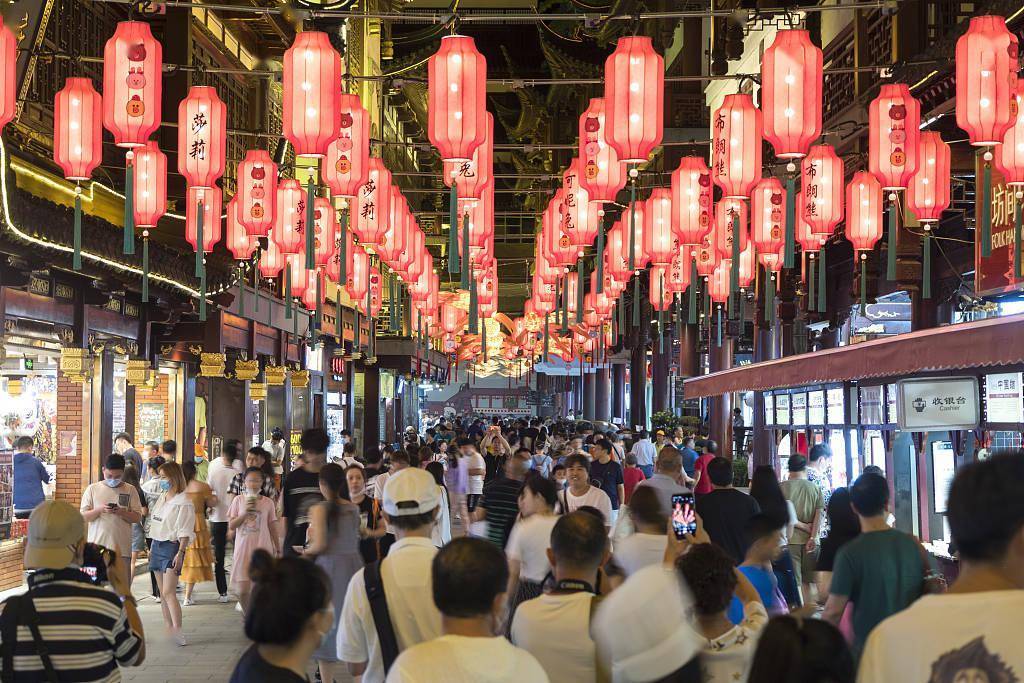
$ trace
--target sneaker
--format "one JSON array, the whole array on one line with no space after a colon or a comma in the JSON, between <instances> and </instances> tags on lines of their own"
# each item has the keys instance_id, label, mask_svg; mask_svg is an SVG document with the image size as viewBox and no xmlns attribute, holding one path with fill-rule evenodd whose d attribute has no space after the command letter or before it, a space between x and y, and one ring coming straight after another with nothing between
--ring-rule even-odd
<instances>
[{"instance_id":1,"label":"sneaker","mask_svg":"<svg viewBox=\"0 0 1024 683\"><path fill-rule=\"evenodd\" d=\"M244 610L240 603L241 602L236 602L235 609L237 612L244 613Z\"/></svg>"},{"instance_id":2,"label":"sneaker","mask_svg":"<svg viewBox=\"0 0 1024 683\"><path fill-rule=\"evenodd\" d=\"M161 602L161 596L153 596L154 598L155 603L160 604Z\"/></svg>"},{"instance_id":3,"label":"sneaker","mask_svg":"<svg viewBox=\"0 0 1024 683\"><path fill-rule=\"evenodd\" d=\"M183 601L183 606L190 606L194 604L194 603L193 599L189 598L185 598Z\"/></svg>"},{"instance_id":4,"label":"sneaker","mask_svg":"<svg viewBox=\"0 0 1024 683\"><path fill-rule=\"evenodd\" d=\"M228 595L224 594L218 597L218 602L223 603L228 603L229 599Z\"/></svg>"},{"instance_id":5,"label":"sneaker","mask_svg":"<svg viewBox=\"0 0 1024 683\"><path fill-rule=\"evenodd\" d=\"M172 630L172 637L178 646L186 646L187 642L185 637L183 633L179 630Z\"/></svg>"}]
</instances>

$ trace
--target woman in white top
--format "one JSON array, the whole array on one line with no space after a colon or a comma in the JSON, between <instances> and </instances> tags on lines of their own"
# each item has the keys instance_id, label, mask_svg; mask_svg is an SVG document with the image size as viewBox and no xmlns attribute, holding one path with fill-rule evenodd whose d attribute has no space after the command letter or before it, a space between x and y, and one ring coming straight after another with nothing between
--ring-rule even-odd
<instances>
[{"instance_id":1,"label":"woman in white top","mask_svg":"<svg viewBox=\"0 0 1024 683\"><path fill-rule=\"evenodd\" d=\"M540 596L543 591L543 584L551 569L547 553L550 543L551 532L559 517L553 513L557 497L557 490L554 482L533 472L527 477L520 494L518 503L522 518L512 527L506 547L509 569L509 580L507 592L509 599L507 624L511 624L517 606L522 602Z\"/></svg>"},{"instance_id":2,"label":"woman in white top","mask_svg":"<svg viewBox=\"0 0 1024 683\"><path fill-rule=\"evenodd\" d=\"M630 515L635 531L624 538L615 542L612 557L614 564L623 573L623 578L627 578L646 566L662 564L665 551L665 535L666 521L656 489L649 486L641 486L636 488L630 501L629 508Z\"/></svg>"},{"instance_id":3,"label":"woman in white top","mask_svg":"<svg viewBox=\"0 0 1024 683\"><path fill-rule=\"evenodd\" d=\"M426 464L424 469L430 473L438 484L441 495L440 513L432 530L431 539L436 547L440 548L446 545L452 540L450 512L451 505L447 488L444 482L444 466L439 462L433 461Z\"/></svg>"},{"instance_id":4,"label":"woman in white top","mask_svg":"<svg viewBox=\"0 0 1024 683\"><path fill-rule=\"evenodd\" d=\"M160 467L158 474L162 493L150 509L150 536L153 542L150 551L150 569L155 573L162 597L161 604L164 620L175 642L182 647L187 641L181 631L181 606L176 597L176 590L187 547L194 538L195 512L193 504L185 493L186 482L179 463L167 462Z\"/></svg>"}]
</instances>

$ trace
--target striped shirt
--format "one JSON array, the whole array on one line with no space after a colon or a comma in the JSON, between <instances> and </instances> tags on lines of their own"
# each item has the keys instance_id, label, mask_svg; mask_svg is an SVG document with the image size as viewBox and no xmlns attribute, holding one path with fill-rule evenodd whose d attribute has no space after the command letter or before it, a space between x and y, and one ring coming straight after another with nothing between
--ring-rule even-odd
<instances>
[{"instance_id":1,"label":"striped shirt","mask_svg":"<svg viewBox=\"0 0 1024 683\"><path fill-rule=\"evenodd\" d=\"M504 548L512 528L519 514L518 499L524 482L506 477L501 477L490 482L485 486L481 505L485 510L485 517L487 524L487 538L500 548Z\"/></svg>"},{"instance_id":2,"label":"striped shirt","mask_svg":"<svg viewBox=\"0 0 1024 683\"><path fill-rule=\"evenodd\" d=\"M132 630L119 597L112 591L93 584L80 570L69 568L61 570L41 570L29 576L28 582L39 621L40 634L46 645L60 681L112 683L122 681L118 666L136 666L144 643ZM44 683L48 680L28 625L18 624L14 657L14 683Z\"/></svg>"}]
</instances>

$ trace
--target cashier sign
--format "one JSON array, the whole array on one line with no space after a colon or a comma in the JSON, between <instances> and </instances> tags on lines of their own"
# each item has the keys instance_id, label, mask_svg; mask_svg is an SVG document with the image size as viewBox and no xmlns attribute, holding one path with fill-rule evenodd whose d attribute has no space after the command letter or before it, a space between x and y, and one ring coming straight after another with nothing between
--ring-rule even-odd
<instances>
[{"instance_id":1,"label":"cashier sign","mask_svg":"<svg viewBox=\"0 0 1024 683\"><path fill-rule=\"evenodd\" d=\"M899 397L898 424L901 430L924 431L974 428L980 422L978 384L976 377L951 377L947 378L926 378L901 380L898 384Z\"/></svg>"}]
</instances>

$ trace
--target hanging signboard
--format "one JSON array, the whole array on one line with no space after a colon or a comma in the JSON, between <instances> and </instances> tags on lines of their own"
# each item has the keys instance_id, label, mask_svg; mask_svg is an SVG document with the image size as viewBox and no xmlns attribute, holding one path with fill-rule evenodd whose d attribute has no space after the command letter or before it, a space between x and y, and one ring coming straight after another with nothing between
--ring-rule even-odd
<instances>
[{"instance_id":1,"label":"hanging signboard","mask_svg":"<svg viewBox=\"0 0 1024 683\"><path fill-rule=\"evenodd\" d=\"M975 428L979 422L978 383L976 377L956 377L952 378L930 378L899 380L898 423L900 429L910 431L924 431Z\"/></svg>"},{"instance_id":2,"label":"hanging signboard","mask_svg":"<svg viewBox=\"0 0 1024 683\"><path fill-rule=\"evenodd\" d=\"M990 423L1019 423L1024 422L1024 392L1022 392L1022 373L1008 373L990 374L985 376L985 394L986 420Z\"/></svg>"},{"instance_id":3,"label":"hanging signboard","mask_svg":"<svg viewBox=\"0 0 1024 683\"><path fill-rule=\"evenodd\" d=\"M1013 260L1014 234L1014 189L1007 186L1002 175L993 166L992 171L992 187L990 207L991 213L991 255L985 258L981 257L980 223L976 233L979 239L975 240L975 288L977 296L982 297L1017 290L1024 286L1024 280L1015 277ZM982 213L983 192L979 191L975 193L975 215L980 217ZM975 157L976 169L976 178L982 178L983 172L981 166L982 150L978 150Z\"/></svg>"},{"instance_id":4,"label":"hanging signboard","mask_svg":"<svg viewBox=\"0 0 1024 683\"><path fill-rule=\"evenodd\" d=\"M879 425L884 424L882 405L882 399L883 387L880 385L876 386L859 386L860 413L859 413L861 425Z\"/></svg>"},{"instance_id":5,"label":"hanging signboard","mask_svg":"<svg viewBox=\"0 0 1024 683\"><path fill-rule=\"evenodd\" d=\"M778 394L775 396L776 412L776 424L783 426L789 426L791 423L790 408L790 394Z\"/></svg>"}]
</instances>

